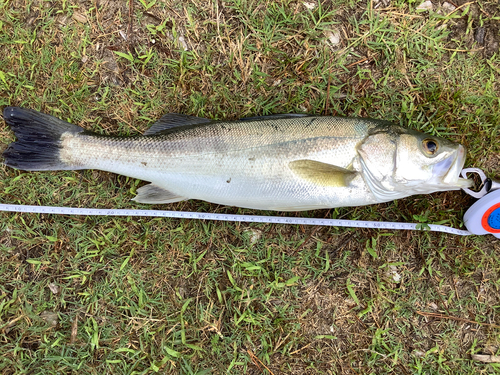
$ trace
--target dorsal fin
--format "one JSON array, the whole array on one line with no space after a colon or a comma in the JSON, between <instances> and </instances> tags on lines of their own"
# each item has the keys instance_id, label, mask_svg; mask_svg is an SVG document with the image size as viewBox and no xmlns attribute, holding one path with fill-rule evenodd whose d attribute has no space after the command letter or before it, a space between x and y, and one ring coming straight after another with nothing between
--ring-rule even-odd
<instances>
[{"instance_id":1,"label":"dorsal fin","mask_svg":"<svg viewBox=\"0 0 500 375\"><path fill-rule=\"evenodd\" d=\"M192 116L180 114L173 113L169 113L162 117L147 130L144 133L144 135L150 135L157 134L166 130L182 126L199 124L211 122L211 120L203 118Z\"/></svg>"},{"instance_id":2,"label":"dorsal fin","mask_svg":"<svg viewBox=\"0 0 500 375\"><path fill-rule=\"evenodd\" d=\"M295 118L302 117L311 117L311 115L305 114L272 114L274 115L261 116L257 116L241 118L240 120L245 121L254 121L265 120L276 119L274 120L281 119Z\"/></svg>"}]
</instances>

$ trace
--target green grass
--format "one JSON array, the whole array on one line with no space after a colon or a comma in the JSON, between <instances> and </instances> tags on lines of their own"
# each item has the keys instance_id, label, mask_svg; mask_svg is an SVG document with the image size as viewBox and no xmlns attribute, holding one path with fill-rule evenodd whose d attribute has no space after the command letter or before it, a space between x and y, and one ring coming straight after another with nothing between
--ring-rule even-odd
<instances>
[{"instance_id":1,"label":"green grass","mask_svg":"<svg viewBox=\"0 0 500 375\"><path fill-rule=\"evenodd\" d=\"M6 374L101 373L126 374L172 373L333 374L491 374L500 372L500 365L472 362L471 353L500 354L500 245L492 236L460 238L445 234L142 218L80 217L0 213L0 372ZM391 1L391 8L376 7L379 1L323 1L311 11L300 1L142 1L128 2L36 2L6 1L0 4L0 106L17 105L44 111L100 133L128 135L143 131L164 113L176 112L218 119L291 112L380 118L455 140L468 146L467 166L477 166L498 179L500 101L499 14L496 1L467 4L450 14L446 11L419 12L415 1ZM151 207L130 202L141 181L98 171L24 172L2 167L0 182L3 203L119 208ZM296 215L371 220L440 222L460 228L464 212L474 201L462 192L450 192L410 198L376 206L301 213ZM188 200L168 207L173 209L223 213L272 214ZM2 122L0 134L4 148L14 137ZM474 40L479 26L487 30L483 45ZM332 47L328 37L338 32L340 43Z\"/></svg>"}]
</instances>

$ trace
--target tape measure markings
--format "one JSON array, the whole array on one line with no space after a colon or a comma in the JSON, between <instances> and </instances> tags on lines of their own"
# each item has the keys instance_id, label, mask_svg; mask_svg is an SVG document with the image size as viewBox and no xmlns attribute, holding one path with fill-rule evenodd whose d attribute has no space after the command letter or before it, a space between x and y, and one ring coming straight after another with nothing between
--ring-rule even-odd
<instances>
[{"instance_id":1,"label":"tape measure markings","mask_svg":"<svg viewBox=\"0 0 500 375\"><path fill-rule=\"evenodd\" d=\"M67 207L38 206L6 204L0 204L0 211L49 214L83 215L84 216L127 216L150 217L163 217L183 219L211 220L218 221L241 222L291 224L345 227L363 228L425 231L426 230L441 232L463 236L473 234L468 231L441 225L428 224L428 229L418 229L419 224L413 223L383 222L336 219L300 218L272 216L246 215L206 213L178 211L148 210L114 209L99 209Z\"/></svg>"}]
</instances>

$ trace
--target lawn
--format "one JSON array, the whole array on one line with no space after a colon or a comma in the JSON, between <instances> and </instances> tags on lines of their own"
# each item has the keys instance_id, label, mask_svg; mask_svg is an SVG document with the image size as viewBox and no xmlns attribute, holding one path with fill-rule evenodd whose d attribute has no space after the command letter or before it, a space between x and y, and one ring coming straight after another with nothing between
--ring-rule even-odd
<instances>
[{"instance_id":1,"label":"lawn","mask_svg":"<svg viewBox=\"0 0 500 375\"><path fill-rule=\"evenodd\" d=\"M500 241L491 235L463 237L437 233L129 217L90 217L0 213L0 373L5 374L223 374L500 374L500 364L472 360L475 354L500 355ZM476 1L328 0L323 1L267 0L82 0L78 1L0 0L0 109L12 105L36 109L104 134L132 135L143 132L164 113L174 112L220 120L278 113L303 113L383 119L459 142L468 148L467 166L481 167L489 176L499 178L500 68L500 11L497 1ZM0 166L1 203L107 208L141 208L265 215L277 214L192 201L152 206L130 202L142 181L99 171L24 172ZM459 191L412 197L380 205L284 214L306 217L433 223L463 227L462 216L474 199ZM0 149L15 139L7 126L0 120Z\"/></svg>"}]
</instances>

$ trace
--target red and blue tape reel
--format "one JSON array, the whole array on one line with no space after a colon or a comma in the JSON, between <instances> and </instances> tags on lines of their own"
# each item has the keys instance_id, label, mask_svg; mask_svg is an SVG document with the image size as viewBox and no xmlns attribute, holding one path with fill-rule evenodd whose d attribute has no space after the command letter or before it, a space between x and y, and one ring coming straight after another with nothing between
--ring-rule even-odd
<instances>
[{"instance_id":1,"label":"red and blue tape reel","mask_svg":"<svg viewBox=\"0 0 500 375\"><path fill-rule=\"evenodd\" d=\"M493 234L495 237L500 238L500 190L496 190L489 193L472 205L464 215L464 221L465 225L470 232L478 235L489 234Z\"/></svg>"}]
</instances>

